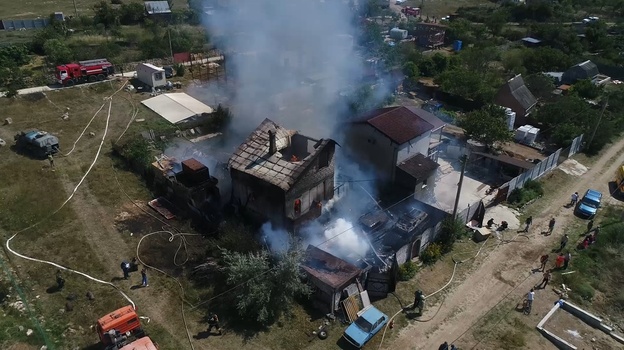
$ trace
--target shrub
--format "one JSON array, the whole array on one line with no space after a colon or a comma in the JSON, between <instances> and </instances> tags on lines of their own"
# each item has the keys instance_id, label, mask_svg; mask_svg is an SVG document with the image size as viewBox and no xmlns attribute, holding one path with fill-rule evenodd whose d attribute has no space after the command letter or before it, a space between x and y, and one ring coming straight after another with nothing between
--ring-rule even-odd
<instances>
[{"instance_id":1,"label":"shrub","mask_svg":"<svg viewBox=\"0 0 624 350\"><path fill-rule=\"evenodd\" d=\"M522 188L517 188L512 191L509 196L507 200L509 203L514 204L519 207L527 203L532 200L537 198L543 195L544 191L542 186L540 182L532 180L527 180Z\"/></svg>"},{"instance_id":2,"label":"shrub","mask_svg":"<svg viewBox=\"0 0 624 350\"><path fill-rule=\"evenodd\" d=\"M175 70L175 72L176 76L181 77L183 77L185 74L185 67L183 64L179 64L179 63L174 66Z\"/></svg>"},{"instance_id":3,"label":"shrub","mask_svg":"<svg viewBox=\"0 0 624 350\"><path fill-rule=\"evenodd\" d=\"M399 270L398 277L400 281L407 281L413 278L415 275L418 269L417 265L415 264L410 260L407 261L407 262L400 266Z\"/></svg>"},{"instance_id":4,"label":"shrub","mask_svg":"<svg viewBox=\"0 0 624 350\"><path fill-rule=\"evenodd\" d=\"M430 265L434 263L441 258L442 254L442 248L440 244L435 242L430 244L429 245L420 255L420 260L425 264Z\"/></svg>"},{"instance_id":5,"label":"shrub","mask_svg":"<svg viewBox=\"0 0 624 350\"><path fill-rule=\"evenodd\" d=\"M442 222L440 234L440 242L442 253L447 253L451 251L455 241L465 230L464 224L460 220L447 217Z\"/></svg>"}]
</instances>

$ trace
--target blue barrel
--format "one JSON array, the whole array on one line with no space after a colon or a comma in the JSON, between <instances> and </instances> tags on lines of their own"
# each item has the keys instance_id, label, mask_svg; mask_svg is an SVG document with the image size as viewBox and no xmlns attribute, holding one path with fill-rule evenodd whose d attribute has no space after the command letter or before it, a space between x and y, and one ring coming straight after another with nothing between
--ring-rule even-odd
<instances>
[{"instance_id":1,"label":"blue barrel","mask_svg":"<svg viewBox=\"0 0 624 350\"><path fill-rule=\"evenodd\" d=\"M462 41L458 40L455 40L453 44L453 50L456 51L460 51L462 48Z\"/></svg>"}]
</instances>

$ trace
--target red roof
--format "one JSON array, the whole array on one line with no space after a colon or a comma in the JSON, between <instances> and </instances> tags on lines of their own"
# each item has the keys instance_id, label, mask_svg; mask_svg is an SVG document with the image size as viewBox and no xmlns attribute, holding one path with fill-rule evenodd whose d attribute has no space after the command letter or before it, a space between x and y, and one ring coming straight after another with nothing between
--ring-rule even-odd
<instances>
[{"instance_id":1,"label":"red roof","mask_svg":"<svg viewBox=\"0 0 624 350\"><path fill-rule=\"evenodd\" d=\"M436 127L417 114L413 109L402 106L397 107L390 107L378 109L366 115L364 118L366 122L388 137L394 142L400 145L418 137L436 128ZM429 113L423 110L422 110L423 113Z\"/></svg>"}]
</instances>

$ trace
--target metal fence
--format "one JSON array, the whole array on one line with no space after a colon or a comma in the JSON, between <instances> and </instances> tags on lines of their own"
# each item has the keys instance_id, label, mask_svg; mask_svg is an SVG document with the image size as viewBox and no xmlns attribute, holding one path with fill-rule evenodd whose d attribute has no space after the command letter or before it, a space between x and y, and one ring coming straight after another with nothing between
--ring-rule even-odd
<instances>
[{"instance_id":1,"label":"metal fence","mask_svg":"<svg viewBox=\"0 0 624 350\"><path fill-rule=\"evenodd\" d=\"M573 140L572 145L564 149L561 148L539 163L536 166L529 170L512 179L500 187L506 190L506 198L508 198L512 191L516 189L522 188L527 181L537 179L555 168L564 160L579 152L582 146L583 134L581 134Z\"/></svg>"},{"instance_id":2,"label":"metal fence","mask_svg":"<svg viewBox=\"0 0 624 350\"><path fill-rule=\"evenodd\" d=\"M22 30L43 28L49 25L50 21L48 18L37 18L39 19L7 20L0 20L0 30Z\"/></svg>"},{"instance_id":3,"label":"metal fence","mask_svg":"<svg viewBox=\"0 0 624 350\"><path fill-rule=\"evenodd\" d=\"M483 202L480 200L469 204L466 208L460 211L458 211L457 215L457 219L461 221L462 223L467 224L472 218L478 209L480 205Z\"/></svg>"}]
</instances>

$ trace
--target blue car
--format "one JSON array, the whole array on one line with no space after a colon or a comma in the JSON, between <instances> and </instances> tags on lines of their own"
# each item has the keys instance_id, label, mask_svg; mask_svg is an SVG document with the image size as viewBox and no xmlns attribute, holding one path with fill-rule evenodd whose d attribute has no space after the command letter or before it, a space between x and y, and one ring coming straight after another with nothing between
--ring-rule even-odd
<instances>
[{"instance_id":1,"label":"blue car","mask_svg":"<svg viewBox=\"0 0 624 350\"><path fill-rule=\"evenodd\" d=\"M346 329L344 333L344 338L350 343L356 347L361 348L376 334L385 326L388 321L388 316L383 313L371 305L367 310Z\"/></svg>"},{"instance_id":2,"label":"blue car","mask_svg":"<svg viewBox=\"0 0 624 350\"><path fill-rule=\"evenodd\" d=\"M597 211L600 206L602 197L602 193L598 191L592 189L588 189L576 208L577 214L590 218L594 217Z\"/></svg>"}]
</instances>

